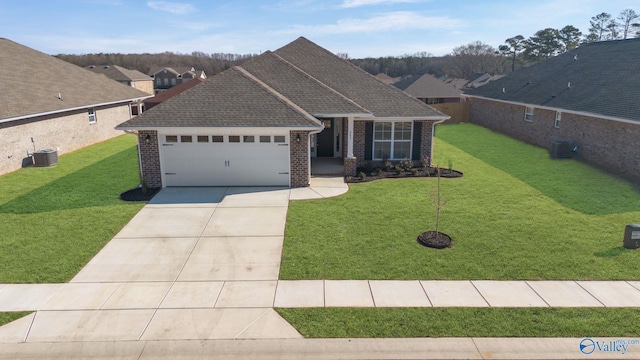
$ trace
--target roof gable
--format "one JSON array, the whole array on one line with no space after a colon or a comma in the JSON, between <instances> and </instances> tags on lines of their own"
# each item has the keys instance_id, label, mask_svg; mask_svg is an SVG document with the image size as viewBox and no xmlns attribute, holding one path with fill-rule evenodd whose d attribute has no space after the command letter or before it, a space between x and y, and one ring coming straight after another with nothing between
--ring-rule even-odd
<instances>
[{"instance_id":1,"label":"roof gable","mask_svg":"<svg viewBox=\"0 0 640 360\"><path fill-rule=\"evenodd\" d=\"M273 53L269 51L240 66L258 78L272 88L311 114L364 114L370 112L303 72Z\"/></svg>"},{"instance_id":2,"label":"roof gable","mask_svg":"<svg viewBox=\"0 0 640 360\"><path fill-rule=\"evenodd\" d=\"M640 94L640 38L587 44L576 49L527 68L517 70L507 76L466 93L472 96L478 96L500 100L602 115L612 117L640 121L640 108L637 104Z\"/></svg>"},{"instance_id":3,"label":"roof gable","mask_svg":"<svg viewBox=\"0 0 640 360\"><path fill-rule=\"evenodd\" d=\"M370 74L333 54L303 37L296 40L275 51L276 54L300 69L371 112L377 117L438 117L447 118L445 115L390 85L385 84Z\"/></svg>"},{"instance_id":4,"label":"roof gable","mask_svg":"<svg viewBox=\"0 0 640 360\"><path fill-rule=\"evenodd\" d=\"M148 94L119 83L99 74L95 74L82 68L54 57L29 48L6 39L0 39L0 78L2 82L0 89L0 121L6 121L34 116L41 114L61 112L79 108L116 103L124 103L137 99L148 98Z\"/></svg>"}]
</instances>

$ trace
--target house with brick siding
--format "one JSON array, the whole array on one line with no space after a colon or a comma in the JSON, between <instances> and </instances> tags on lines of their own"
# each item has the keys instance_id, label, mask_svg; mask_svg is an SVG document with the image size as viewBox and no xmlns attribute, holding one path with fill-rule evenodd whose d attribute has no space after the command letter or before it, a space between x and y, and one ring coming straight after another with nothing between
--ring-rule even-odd
<instances>
[{"instance_id":1,"label":"house with brick siding","mask_svg":"<svg viewBox=\"0 0 640 360\"><path fill-rule=\"evenodd\" d=\"M132 105L152 95L114 81L102 75L96 74L77 66L6 39L0 39L0 81L2 85L0 92L0 174L7 173L32 164L32 153L42 150L55 150L60 155L123 134L113 128L132 117Z\"/></svg>"},{"instance_id":2,"label":"house with brick siding","mask_svg":"<svg viewBox=\"0 0 640 360\"><path fill-rule=\"evenodd\" d=\"M385 83L314 43L302 37L276 50L266 52L241 65L229 69L161 103L140 116L120 124L116 129L134 131L138 134L143 181L150 187L185 186L276 186L307 187L311 176L311 162L323 158L335 159L344 165L344 175L355 175L357 167L369 162L410 159L416 161L431 159L434 124L447 120L447 116L396 88Z\"/></svg>"},{"instance_id":3,"label":"house with brick siding","mask_svg":"<svg viewBox=\"0 0 640 360\"><path fill-rule=\"evenodd\" d=\"M551 149L558 143L568 143L572 156L637 182L640 177L640 151L637 144L640 138L640 47L640 39L628 39L587 44L538 64L515 71L507 76L476 89L469 90L464 93L471 98L470 111L470 121L530 143Z\"/></svg>"}]
</instances>

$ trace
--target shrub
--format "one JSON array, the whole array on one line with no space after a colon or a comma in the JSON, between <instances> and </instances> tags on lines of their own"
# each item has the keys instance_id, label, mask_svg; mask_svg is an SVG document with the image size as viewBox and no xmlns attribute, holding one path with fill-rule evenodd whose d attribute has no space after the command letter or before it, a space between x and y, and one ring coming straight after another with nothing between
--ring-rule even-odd
<instances>
[{"instance_id":1,"label":"shrub","mask_svg":"<svg viewBox=\"0 0 640 360\"><path fill-rule=\"evenodd\" d=\"M369 174L371 174L373 171L373 164L371 162L367 161L364 165L364 171Z\"/></svg>"},{"instance_id":2,"label":"shrub","mask_svg":"<svg viewBox=\"0 0 640 360\"><path fill-rule=\"evenodd\" d=\"M403 167L399 165L395 167L395 170L398 175L402 173L404 169L403 168Z\"/></svg>"},{"instance_id":3,"label":"shrub","mask_svg":"<svg viewBox=\"0 0 640 360\"><path fill-rule=\"evenodd\" d=\"M401 166L404 170L408 171L412 169L414 165L413 161L411 160L405 159L400 162L399 166Z\"/></svg>"},{"instance_id":4,"label":"shrub","mask_svg":"<svg viewBox=\"0 0 640 360\"><path fill-rule=\"evenodd\" d=\"M360 172L359 175L360 179L362 180L366 178L366 173L364 172Z\"/></svg>"},{"instance_id":5,"label":"shrub","mask_svg":"<svg viewBox=\"0 0 640 360\"><path fill-rule=\"evenodd\" d=\"M379 176L380 175L383 173L383 169L381 167L377 167L375 170L375 174Z\"/></svg>"},{"instance_id":6,"label":"shrub","mask_svg":"<svg viewBox=\"0 0 640 360\"><path fill-rule=\"evenodd\" d=\"M383 165L384 169L388 171L394 168L394 167L392 162L387 160L388 161L384 161Z\"/></svg>"},{"instance_id":7,"label":"shrub","mask_svg":"<svg viewBox=\"0 0 640 360\"><path fill-rule=\"evenodd\" d=\"M421 164L420 164L423 169L429 168L431 164L430 162L430 158L425 156L421 158Z\"/></svg>"}]
</instances>

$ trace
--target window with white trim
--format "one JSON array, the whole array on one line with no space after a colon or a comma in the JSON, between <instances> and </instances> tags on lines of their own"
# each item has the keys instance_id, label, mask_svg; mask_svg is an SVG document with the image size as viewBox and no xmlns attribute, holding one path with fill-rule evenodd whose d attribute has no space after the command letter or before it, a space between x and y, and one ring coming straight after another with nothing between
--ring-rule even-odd
<instances>
[{"instance_id":1,"label":"window with white trim","mask_svg":"<svg viewBox=\"0 0 640 360\"><path fill-rule=\"evenodd\" d=\"M375 122L374 127L373 152L373 156L375 160L396 160L411 159L412 122L404 122L398 121L396 122Z\"/></svg>"},{"instance_id":2,"label":"window with white trim","mask_svg":"<svg viewBox=\"0 0 640 360\"><path fill-rule=\"evenodd\" d=\"M97 118L95 113L95 109L93 108L89 108L88 111L88 119L90 124L92 124L97 122Z\"/></svg>"},{"instance_id":3,"label":"window with white trim","mask_svg":"<svg viewBox=\"0 0 640 360\"><path fill-rule=\"evenodd\" d=\"M555 114L554 128L559 128L560 126L561 117L562 113L558 111Z\"/></svg>"},{"instance_id":4,"label":"window with white trim","mask_svg":"<svg viewBox=\"0 0 640 360\"><path fill-rule=\"evenodd\" d=\"M534 107L529 107L528 105L525 109L525 113L524 120L527 121L531 122L533 121L534 113Z\"/></svg>"}]
</instances>

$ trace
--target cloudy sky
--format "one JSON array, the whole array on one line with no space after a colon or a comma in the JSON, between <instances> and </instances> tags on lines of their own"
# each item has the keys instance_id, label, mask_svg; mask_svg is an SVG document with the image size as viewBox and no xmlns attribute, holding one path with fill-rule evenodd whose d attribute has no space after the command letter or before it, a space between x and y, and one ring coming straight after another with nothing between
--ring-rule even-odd
<instances>
[{"instance_id":1,"label":"cloudy sky","mask_svg":"<svg viewBox=\"0 0 640 360\"><path fill-rule=\"evenodd\" d=\"M616 16L624 9L631 8L640 14L640 3L636 0L390 0L273 0L269 1L227 0L174 0L170 1L122 0L0 0L0 36L49 54L78 54L106 52L135 53L180 52L256 54L266 50L275 50L302 35L335 53L347 53L351 58L390 56L427 52L433 55L446 55L455 47L479 40L497 48L507 38L520 34L527 37L546 27L559 28L572 24L587 33L590 18L602 12Z\"/></svg>"}]
</instances>

